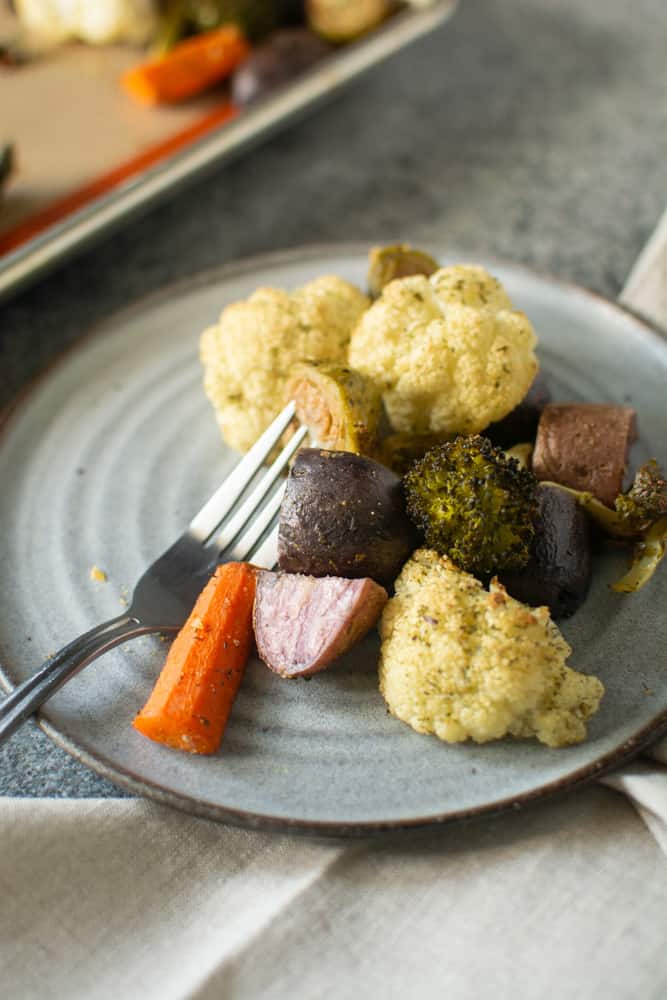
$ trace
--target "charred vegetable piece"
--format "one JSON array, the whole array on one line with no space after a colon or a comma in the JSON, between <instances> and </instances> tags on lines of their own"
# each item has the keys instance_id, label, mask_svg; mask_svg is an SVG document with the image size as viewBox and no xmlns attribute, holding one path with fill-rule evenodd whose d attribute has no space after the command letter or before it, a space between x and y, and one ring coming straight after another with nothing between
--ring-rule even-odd
<instances>
[{"instance_id":1,"label":"charred vegetable piece","mask_svg":"<svg viewBox=\"0 0 667 1000\"><path fill-rule=\"evenodd\" d=\"M306 676L324 669L361 639L375 624L388 598L388 593L371 579L345 579L263 571L258 576L253 620L258 654L271 670L284 677Z\"/></svg>"},{"instance_id":2,"label":"charred vegetable piece","mask_svg":"<svg viewBox=\"0 0 667 1000\"><path fill-rule=\"evenodd\" d=\"M341 2L341 0L306 0L306 18L311 29L329 41L336 43L344 43L354 40L377 26L395 9L396 5L392 0L355 0L355 2Z\"/></svg>"},{"instance_id":3,"label":"charred vegetable piece","mask_svg":"<svg viewBox=\"0 0 667 1000\"><path fill-rule=\"evenodd\" d=\"M562 404L547 404L540 418L532 461L533 472L539 480L552 481L582 491L589 492L610 507L621 490L630 446L636 436L636 415L633 409L618 406L601 404L566 403Z\"/></svg>"},{"instance_id":4,"label":"charred vegetable piece","mask_svg":"<svg viewBox=\"0 0 667 1000\"><path fill-rule=\"evenodd\" d=\"M4 184L8 179L14 168L14 150L11 144L7 143L0 147L0 192Z\"/></svg>"},{"instance_id":5,"label":"charred vegetable piece","mask_svg":"<svg viewBox=\"0 0 667 1000\"><path fill-rule=\"evenodd\" d=\"M528 562L534 531L534 520L537 509L535 477L485 438L471 434L432 448L422 459L415 462L404 478L408 514L423 534L429 547L451 559L461 570L480 575L521 568Z\"/></svg>"},{"instance_id":6,"label":"charred vegetable piece","mask_svg":"<svg viewBox=\"0 0 667 1000\"><path fill-rule=\"evenodd\" d=\"M485 429L484 434L496 445L507 449L518 443L535 439L541 414L546 405L551 402L551 394L543 375L538 373L521 403L503 419L490 425Z\"/></svg>"},{"instance_id":7,"label":"charred vegetable piece","mask_svg":"<svg viewBox=\"0 0 667 1000\"><path fill-rule=\"evenodd\" d=\"M369 266L367 282L370 295L375 298L379 296L384 286L393 280L417 274L429 276L439 269L439 263L426 253L411 247L406 243L372 248L369 254Z\"/></svg>"},{"instance_id":8,"label":"charred vegetable piece","mask_svg":"<svg viewBox=\"0 0 667 1000\"><path fill-rule=\"evenodd\" d=\"M369 378L347 367L327 362L316 363L304 362L294 366L291 370L286 389L287 398L295 400L297 417L310 429L312 438L318 445L328 449L371 455L376 451L378 442L378 429L382 413L381 392Z\"/></svg>"},{"instance_id":9,"label":"charred vegetable piece","mask_svg":"<svg viewBox=\"0 0 667 1000\"><path fill-rule=\"evenodd\" d=\"M331 48L325 41L306 29L295 28L276 32L254 50L244 64L236 70L231 83L231 100L238 105L246 105L274 91L282 85L287 83L304 72L330 52Z\"/></svg>"},{"instance_id":10,"label":"charred vegetable piece","mask_svg":"<svg viewBox=\"0 0 667 1000\"><path fill-rule=\"evenodd\" d=\"M279 567L285 571L323 577L370 578L381 583L391 583L417 542L416 532L406 514L400 479L382 464L371 459L346 452L303 448L297 455L289 475L280 515L278 547Z\"/></svg>"},{"instance_id":11,"label":"charred vegetable piece","mask_svg":"<svg viewBox=\"0 0 667 1000\"><path fill-rule=\"evenodd\" d=\"M5 69L11 69L18 68L29 60L31 56L22 43L22 38L16 38L8 40L6 39L0 42L0 68Z\"/></svg>"},{"instance_id":12,"label":"charred vegetable piece","mask_svg":"<svg viewBox=\"0 0 667 1000\"><path fill-rule=\"evenodd\" d=\"M588 519L574 497L559 487L541 483L537 490L538 506L535 524L536 530L528 563L522 570L501 574L501 581L513 597L533 607L547 605L553 618L567 617L573 614L584 601L589 587L591 574L591 549Z\"/></svg>"}]
</instances>

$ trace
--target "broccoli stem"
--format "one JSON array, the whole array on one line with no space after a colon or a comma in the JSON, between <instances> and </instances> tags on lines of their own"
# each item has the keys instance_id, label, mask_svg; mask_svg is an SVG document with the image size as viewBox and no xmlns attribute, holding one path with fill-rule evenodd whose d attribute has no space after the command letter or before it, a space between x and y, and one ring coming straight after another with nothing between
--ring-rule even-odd
<instances>
[{"instance_id":1,"label":"broccoli stem","mask_svg":"<svg viewBox=\"0 0 667 1000\"><path fill-rule=\"evenodd\" d=\"M620 580L613 584L611 589L617 592L625 593L636 592L651 579L667 550L667 516L654 524L646 533L643 539L635 545L631 567Z\"/></svg>"},{"instance_id":2,"label":"broccoli stem","mask_svg":"<svg viewBox=\"0 0 667 1000\"><path fill-rule=\"evenodd\" d=\"M577 501L603 530L607 534L613 537L626 540L636 539L638 534L637 529L630 524L622 515L608 507L588 491L580 491L553 481L543 480L543 485L561 489L574 497Z\"/></svg>"}]
</instances>

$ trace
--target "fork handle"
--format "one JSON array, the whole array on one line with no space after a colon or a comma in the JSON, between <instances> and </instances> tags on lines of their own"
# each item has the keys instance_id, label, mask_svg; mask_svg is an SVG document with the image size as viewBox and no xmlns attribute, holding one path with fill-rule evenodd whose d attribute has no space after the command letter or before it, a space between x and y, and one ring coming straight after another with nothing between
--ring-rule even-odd
<instances>
[{"instance_id":1,"label":"fork handle","mask_svg":"<svg viewBox=\"0 0 667 1000\"><path fill-rule=\"evenodd\" d=\"M86 665L111 648L137 636L162 630L144 624L137 618L129 614L124 614L101 624L80 636L62 648L53 656L46 660L36 672L17 686L0 705L0 745L60 687Z\"/></svg>"}]
</instances>

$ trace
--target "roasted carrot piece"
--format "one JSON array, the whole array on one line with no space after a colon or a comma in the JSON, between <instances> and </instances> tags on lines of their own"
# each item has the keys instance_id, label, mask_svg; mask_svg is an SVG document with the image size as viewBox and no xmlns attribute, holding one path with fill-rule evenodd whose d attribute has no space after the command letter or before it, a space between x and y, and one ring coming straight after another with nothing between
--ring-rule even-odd
<instances>
[{"instance_id":1,"label":"roasted carrot piece","mask_svg":"<svg viewBox=\"0 0 667 1000\"><path fill-rule=\"evenodd\" d=\"M143 63L125 72L121 78L121 85L133 97L145 104L180 101L203 91L228 75L244 60L251 48L238 27L230 24L214 30L197 35L178 44L166 54Z\"/></svg>"},{"instance_id":2,"label":"roasted carrot piece","mask_svg":"<svg viewBox=\"0 0 667 1000\"><path fill-rule=\"evenodd\" d=\"M148 701L134 720L134 727L148 738L172 747L194 753L209 754L217 751L245 670L253 639L252 615L255 590L255 569L247 563L229 563L220 566L202 591L188 619L171 646L166 661Z\"/></svg>"}]
</instances>

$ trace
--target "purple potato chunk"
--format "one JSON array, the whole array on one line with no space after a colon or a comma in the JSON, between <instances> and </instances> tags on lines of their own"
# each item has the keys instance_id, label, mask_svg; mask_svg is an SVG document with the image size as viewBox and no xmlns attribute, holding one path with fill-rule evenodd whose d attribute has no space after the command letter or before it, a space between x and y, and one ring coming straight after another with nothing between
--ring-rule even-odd
<instances>
[{"instance_id":1,"label":"purple potato chunk","mask_svg":"<svg viewBox=\"0 0 667 1000\"><path fill-rule=\"evenodd\" d=\"M311 32L305 29L294 28L280 31L271 35L268 40L255 48L244 62L234 73L231 82L231 97L233 102L240 105L246 105L268 94L302 74L331 51L331 46Z\"/></svg>"},{"instance_id":2,"label":"purple potato chunk","mask_svg":"<svg viewBox=\"0 0 667 1000\"><path fill-rule=\"evenodd\" d=\"M289 475L280 514L278 546L278 560L281 571L317 576L333 576L349 578L370 578L382 584L390 584L397 576L403 564L418 543L416 530L406 515L401 479L379 462L348 452L303 448L297 455Z\"/></svg>"},{"instance_id":3,"label":"purple potato chunk","mask_svg":"<svg viewBox=\"0 0 667 1000\"><path fill-rule=\"evenodd\" d=\"M509 448L517 444L534 441L542 411L551 400L551 394L543 374L537 373L525 397L510 413L501 420L489 425L483 433L497 446L504 448Z\"/></svg>"},{"instance_id":4,"label":"purple potato chunk","mask_svg":"<svg viewBox=\"0 0 667 1000\"><path fill-rule=\"evenodd\" d=\"M533 607L547 604L554 619L572 616L585 599L591 578L591 544L588 517L574 497L558 487L539 485L538 490L538 509L535 535L528 564L522 569L501 574L501 579L511 596Z\"/></svg>"}]
</instances>

